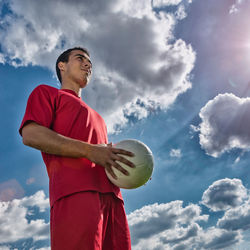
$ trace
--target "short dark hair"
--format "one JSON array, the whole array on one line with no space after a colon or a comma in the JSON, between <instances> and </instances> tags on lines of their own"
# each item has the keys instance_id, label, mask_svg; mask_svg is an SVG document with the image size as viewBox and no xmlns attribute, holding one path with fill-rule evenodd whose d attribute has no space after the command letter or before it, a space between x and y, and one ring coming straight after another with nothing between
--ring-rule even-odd
<instances>
[{"instance_id":1,"label":"short dark hair","mask_svg":"<svg viewBox=\"0 0 250 250\"><path fill-rule=\"evenodd\" d=\"M80 50L85 53L89 56L90 56L89 51L88 53L87 49L80 47L73 47L75 48L71 48L65 51L57 58L56 65L56 70L57 76L61 84L61 73L59 68L58 65L59 62L68 62L69 57L71 52L74 50Z\"/></svg>"}]
</instances>

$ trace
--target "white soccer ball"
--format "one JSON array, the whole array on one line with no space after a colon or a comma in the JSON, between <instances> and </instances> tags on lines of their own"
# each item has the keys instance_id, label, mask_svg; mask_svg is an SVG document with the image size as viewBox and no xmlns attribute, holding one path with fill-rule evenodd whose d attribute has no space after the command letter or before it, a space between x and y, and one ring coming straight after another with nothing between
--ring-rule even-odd
<instances>
[{"instance_id":1,"label":"white soccer ball","mask_svg":"<svg viewBox=\"0 0 250 250\"><path fill-rule=\"evenodd\" d=\"M150 178L152 174L153 170L153 155L151 151L148 146L141 142L137 140L131 139L127 139L129 140L124 140L117 143L112 147L123 149L134 153L136 155L132 157L122 155L122 156L135 164L136 168L132 168L118 161L117 162L125 169L129 172L128 176L124 174L115 168L113 166L112 168L114 172L118 179L115 179L106 171L107 176L112 183L121 188L130 189L134 189L139 187L145 184Z\"/></svg>"}]
</instances>

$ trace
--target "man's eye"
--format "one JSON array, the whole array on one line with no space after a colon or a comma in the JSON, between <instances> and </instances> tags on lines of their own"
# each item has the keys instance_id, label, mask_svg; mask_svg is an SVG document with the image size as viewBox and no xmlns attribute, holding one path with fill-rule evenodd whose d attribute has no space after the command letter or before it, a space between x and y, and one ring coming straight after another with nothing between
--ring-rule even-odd
<instances>
[{"instance_id":1,"label":"man's eye","mask_svg":"<svg viewBox=\"0 0 250 250\"><path fill-rule=\"evenodd\" d=\"M81 62L83 60L82 57L78 57L78 58Z\"/></svg>"}]
</instances>

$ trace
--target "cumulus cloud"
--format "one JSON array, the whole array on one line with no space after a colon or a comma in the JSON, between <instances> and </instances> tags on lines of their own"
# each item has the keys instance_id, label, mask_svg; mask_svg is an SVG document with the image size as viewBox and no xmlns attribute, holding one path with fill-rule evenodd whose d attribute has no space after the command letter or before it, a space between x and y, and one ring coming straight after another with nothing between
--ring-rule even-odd
<instances>
[{"instance_id":1,"label":"cumulus cloud","mask_svg":"<svg viewBox=\"0 0 250 250\"><path fill-rule=\"evenodd\" d=\"M172 248L168 248L171 249L178 250L207 249L228 249L228 247L232 247L233 246L241 241L242 237L241 233L236 231L233 232L218 228L213 227L209 227L206 231L197 225L196 226L193 231L195 232L193 235L191 231L190 237L191 236L188 241L184 241L177 244Z\"/></svg>"},{"instance_id":2,"label":"cumulus cloud","mask_svg":"<svg viewBox=\"0 0 250 250\"><path fill-rule=\"evenodd\" d=\"M205 150L208 155L215 157L219 157L221 154L234 148L237 148L245 150L250 150L250 132L249 127L245 125L250 123L250 98L240 98L232 94L226 93L217 95L214 99L210 100L201 110L199 114L202 121L199 127L200 135L199 133L200 143L201 147Z\"/></svg>"},{"instance_id":3,"label":"cumulus cloud","mask_svg":"<svg viewBox=\"0 0 250 250\"><path fill-rule=\"evenodd\" d=\"M177 20L181 20L187 17L186 9L188 5L192 3L192 0L153 0L152 3L153 10L154 9L158 11L158 12L165 11L167 7L174 7L177 9L173 12L174 14L174 15Z\"/></svg>"},{"instance_id":4,"label":"cumulus cloud","mask_svg":"<svg viewBox=\"0 0 250 250\"><path fill-rule=\"evenodd\" d=\"M201 210L199 206L191 204L186 207L182 207L182 201L175 201L164 204L155 204L147 206L135 211L128 216L131 233L132 237L133 249L138 250L142 249L149 250L168 250L172 249L176 250L207 249L226 249L240 242L242 238L241 231L229 231L223 228L211 227L204 229L199 225L199 221L207 221L209 215L201 215Z\"/></svg>"},{"instance_id":5,"label":"cumulus cloud","mask_svg":"<svg viewBox=\"0 0 250 250\"><path fill-rule=\"evenodd\" d=\"M246 230L250 229L250 201L248 200L249 201L240 206L235 208L229 209L229 210L225 212L224 216L220 219L218 220L217 225L218 227L223 228L229 230Z\"/></svg>"},{"instance_id":6,"label":"cumulus cloud","mask_svg":"<svg viewBox=\"0 0 250 250\"><path fill-rule=\"evenodd\" d=\"M128 220L131 232L133 249L138 250L142 249L149 250L162 250L173 249L178 250L183 249L187 250L196 249L226 249L233 246L241 241L242 237L241 232L250 228L250 200L241 204L238 192L244 193L245 189L240 180L232 179L231 182L227 179L223 179L212 184L204 194L213 187L224 191L221 193L226 194L226 189L228 189L229 197L233 197L233 192L236 198L230 199L237 201L229 203L237 204L237 207L232 206L227 210L222 218L218 220L217 227L209 227L205 229L201 227L200 222L206 223L208 220L208 215L202 213L201 206L194 204L189 204L184 206L182 201L174 201L163 204L154 204L142 207L141 209L136 210L128 215ZM31 196L0 203L0 232L1 236L0 243L1 247L9 249L7 245L18 240L31 238L35 241L49 239L49 224L42 219L28 220L27 217L32 215L32 208L37 207L41 213L49 207L49 200L45 196L44 191L39 191ZM214 207L218 208L218 201ZM225 209L228 205L223 204ZM223 194L218 197L225 197ZM223 201L228 199L221 198Z\"/></svg>"},{"instance_id":7,"label":"cumulus cloud","mask_svg":"<svg viewBox=\"0 0 250 250\"><path fill-rule=\"evenodd\" d=\"M49 238L49 223L47 223L42 219L28 220L27 216L32 214L32 207L38 207L40 212L44 212L46 208L49 208L49 202L47 197L46 199L43 191L39 191L31 196L20 199L15 199L11 201L5 202L0 202L0 233L1 237L0 240L0 244L13 242L17 241L21 239L26 239L31 238L35 241L47 239Z\"/></svg>"},{"instance_id":8,"label":"cumulus cloud","mask_svg":"<svg viewBox=\"0 0 250 250\"><path fill-rule=\"evenodd\" d=\"M25 0L21 2L16 0L10 2L9 6L12 12L3 17L2 28L0 35L1 48L5 56L5 61L15 66L22 65L33 65L46 66L54 70L55 61L60 52L66 48L81 44L89 49L94 65L92 81L84 93L84 97L89 104L104 116L108 126L109 132L114 132L127 123L129 116L134 116L137 120L148 116L150 110L159 108L166 109L174 102L177 96L191 88L190 75L195 63L195 53L190 45L186 44L183 40L174 40L173 31L180 17L184 15L184 9L180 6L178 19L173 13L162 13L155 14L150 1L146 0L138 1L116 1L112 0L102 1L79 0L69 1L50 0L38 1ZM169 4L178 4L179 1L163 1Z\"/></svg>"},{"instance_id":9,"label":"cumulus cloud","mask_svg":"<svg viewBox=\"0 0 250 250\"><path fill-rule=\"evenodd\" d=\"M243 237L242 232L250 229L250 201L245 199L247 190L242 184L241 180L237 179L224 179L214 182L204 193L202 199L202 203L210 208L210 213L225 210L224 215L217 222L216 226L201 226L201 221L204 225L208 220L208 215L202 213L201 206L194 204L190 204L184 207L182 201L174 201L163 204L154 204L142 207L128 215L128 220L132 239L133 249L138 250L144 249L147 250L170 250L214 249L228 249L235 246L242 241Z\"/></svg>"},{"instance_id":10,"label":"cumulus cloud","mask_svg":"<svg viewBox=\"0 0 250 250\"><path fill-rule=\"evenodd\" d=\"M134 245L139 244L138 249L155 249L153 248L141 248L145 245L145 239L150 238L149 243L146 239L147 244L152 247L152 245L156 245L169 244L176 244L176 242L187 239L196 233L197 226L196 221L206 221L209 217L206 215L201 215L201 208L197 205L191 204L183 208L183 201L174 201L166 204L154 204L146 206L140 209L135 211L128 215L128 221L130 228L132 237L132 241ZM190 227L185 228L185 225L190 225ZM143 239L144 241L138 242Z\"/></svg>"},{"instance_id":11,"label":"cumulus cloud","mask_svg":"<svg viewBox=\"0 0 250 250\"><path fill-rule=\"evenodd\" d=\"M175 13L177 19L181 20L187 17L187 13L186 13L184 5L180 5Z\"/></svg>"},{"instance_id":12,"label":"cumulus cloud","mask_svg":"<svg viewBox=\"0 0 250 250\"><path fill-rule=\"evenodd\" d=\"M246 189L243 185L241 180L239 179L230 179L226 178L214 182L203 194L201 203L209 208L213 211L218 211L227 210L227 209L236 207L242 204L242 203L247 197L247 191Z\"/></svg>"},{"instance_id":13,"label":"cumulus cloud","mask_svg":"<svg viewBox=\"0 0 250 250\"><path fill-rule=\"evenodd\" d=\"M212 227L202 233L200 242L197 245L200 247L197 249L226 249L231 246L241 241L242 237L241 233L236 231L234 232L216 228Z\"/></svg>"}]
</instances>

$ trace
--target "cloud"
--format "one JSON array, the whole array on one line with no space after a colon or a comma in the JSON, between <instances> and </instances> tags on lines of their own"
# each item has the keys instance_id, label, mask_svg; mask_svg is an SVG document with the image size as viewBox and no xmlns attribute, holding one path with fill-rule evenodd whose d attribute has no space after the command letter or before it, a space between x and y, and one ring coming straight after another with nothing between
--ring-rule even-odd
<instances>
[{"instance_id":1,"label":"cloud","mask_svg":"<svg viewBox=\"0 0 250 250\"><path fill-rule=\"evenodd\" d=\"M17 241L21 239L26 239L31 238L35 241L47 239L49 238L49 223L47 223L42 219L28 220L27 216L32 214L32 207L38 207L40 212L44 212L46 208L49 208L49 202L47 197L46 199L43 191L39 191L31 196L20 199L15 199L11 201L5 202L0 202L0 233L1 237L0 240L0 244L13 242Z\"/></svg>"},{"instance_id":2,"label":"cloud","mask_svg":"<svg viewBox=\"0 0 250 250\"><path fill-rule=\"evenodd\" d=\"M145 206L140 209L135 211L128 215L128 221L130 228L132 237L133 244L136 245L141 240L150 238L152 242L156 236L158 243L163 242L163 244L168 243L173 243L182 239L190 237L193 234L195 234L196 221L206 221L209 217L206 215L201 215L201 210L199 206L193 204L183 207L183 201L174 201L169 203L163 204L158 204L156 203L151 205ZM185 228L184 229L185 225L192 225L188 228Z\"/></svg>"},{"instance_id":3,"label":"cloud","mask_svg":"<svg viewBox=\"0 0 250 250\"><path fill-rule=\"evenodd\" d=\"M250 229L250 202L249 200L242 205L238 207L227 210L224 215L221 219L218 220L217 225L218 227L229 230L246 230Z\"/></svg>"},{"instance_id":4,"label":"cloud","mask_svg":"<svg viewBox=\"0 0 250 250\"><path fill-rule=\"evenodd\" d=\"M30 177L32 178L28 178L26 181L26 184L29 185L33 184L36 180L34 177Z\"/></svg>"},{"instance_id":5,"label":"cloud","mask_svg":"<svg viewBox=\"0 0 250 250\"><path fill-rule=\"evenodd\" d=\"M237 179L226 179L215 181L204 193L202 199L202 203L210 208L211 217L213 212L226 210L224 214L217 222L216 227L210 224L206 225L204 223L208 222L208 215L202 213L201 207L196 204L190 204L183 206L183 201L173 201L168 203L162 204L157 203L145 206L140 209L136 210L128 215L128 221L131 233L133 249L138 250L142 249L149 250L173 250L212 249L229 249L242 241L243 237L242 232L250 229L250 200L246 200L247 196L246 194L248 190L243 186L241 180Z\"/></svg>"},{"instance_id":6,"label":"cloud","mask_svg":"<svg viewBox=\"0 0 250 250\"><path fill-rule=\"evenodd\" d=\"M26 207L32 206L30 207L37 206L39 208L40 212L44 212L47 207L48 209L49 205L49 199L45 197L45 195L43 191L39 191L34 194L34 195L27 197L22 198L20 202L20 205Z\"/></svg>"},{"instance_id":7,"label":"cloud","mask_svg":"<svg viewBox=\"0 0 250 250\"><path fill-rule=\"evenodd\" d=\"M183 249L187 250L196 249L226 249L240 242L242 238L241 231L249 229L250 221L250 210L249 201L246 201L242 204L235 202L239 205L234 208L233 206L225 212L224 216L217 221L217 227L210 226L205 229L201 227L200 222L203 224L208 221L208 215L202 213L201 206L194 204L189 204L184 206L182 201L178 200L163 204L157 203L145 206L140 209L136 210L128 215L128 221L131 233L133 249L137 250L141 249L150 250L160 250L173 249L178 250ZM7 245L17 241L31 238L35 241L49 239L49 224L41 219L32 220L27 218L33 214L34 207L38 208L40 213L46 211L49 207L49 202L43 191L39 191L33 195L19 199L0 203L0 245L8 249ZM223 179L212 184L207 191L214 187L221 191L224 182L224 189L228 189L230 194L235 189L235 196L240 196L237 192L245 193L245 188L241 189L242 184L240 180L232 179L231 182L227 179ZM238 191L235 186L238 185Z\"/></svg>"},{"instance_id":8,"label":"cloud","mask_svg":"<svg viewBox=\"0 0 250 250\"><path fill-rule=\"evenodd\" d=\"M181 155L181 150L179 149L171 149L170 154L171 157L181 158L182 154Z\"/></svg>"},{"instance_id":9,"label":"cloud","mask_svg":"<svg viewBox=\"0 0 250 250\"><path fill-rule=\"evenodd\" d=\"M243 3L249 1L247 0L236 0L234 4L230 7L229 14L233 14L239 12L240 8L240 5L243 4Z\"/></svg>"},{"instance_id":10,"label":"cloud","mask_svg":"<svg viewBox=\"0 0 250 250\"><path fill-rule=\"evenodd\" d=\"M184 5L180 5L175 13L177 19L181 20L187 17L187 12L186 14Z\"/></svg>"},{"instance_id":11,"label":"cloud","mask_svg":"<svg viewBox=\"0 0 250 250\"><path fill-rule=\"evenodd\" d=\"M227 209L236 207L242 204L245 198L246 200L247 196L247 191L245 187L243 185L240 179L230 179L226 178L214 182L203 194L201 203L209 208L213 211L222 211L227 210Z\"/></svg>"},{"instance_id":12,"label":"cloud","mask_svg":"<svg viewBox=\"0 0 250 250\"><path fill-rule=\"evenodd\" d=\"M178 250L207 249L227 249L232 246L241 241L242 237L240 232L236 232L228 231L223 229L219 229L214 227L210 227L206 230L203 229L197 225L195 226L191 232L189 240L187 241L179 242L181 243L175 245L174 248L168 248L171 249Z\"/></svg>"},{"instance_id":13,"label":"cloud","mask_svg":"<svg viewBox=\"0 0 250 250\"><path fill-rule=\"evenodd\" d=\"M154 0L152 1L153 5L152 3L153 7L155 7L160 8L173 5L177 5L181 3L183 1L181 0Z\"/></svg>"},{"instance_id":14,"label":"cloud","mask_svg":"<svg viewBox=\"0 0 250 250\"><path fill-rule=\"evenodd\" d=\"M214 227L212 227L202 233L201 240L198 245L199 245L200 248L197 249L227 249L227 247L229 247L235 244L240 242L242 238L241 233L236 231L234 232L216 228Z\"/></svg>"},{"instance_id":15,"label":"cloud","mask_svg":"<svg viewBox=\"0 0 250 250\"><path fill-rule=\"evenodd\" d=\"M12 179L5 182L0 183L0 201L9 201L14 199L15 198L19 198L23 197L24 193L24 189L22 187L18 182L16 179Z\"/></svg>"},{"instance_id":16,"label":"cloud","mask_svg":"<svg viewBox=\"0 0 250 250\"><path fill-rule=\"evenodd\" d=\"M168 7L172 8L175 7L175 10L173 11L174 15L177 20L181 20L187 17L186 9L192 2L192 0L183 0L185 1L179 0L153 0L152 3L152 8L158 12L165 12Z\"/></svg>"},{"instance_id":17,"label":"cloud","mask_svg":"<svg viewBox=\"0 0 250 250\"><path fill-rule=\"evenodd\" d=\"M3 54L1 52L0 54L0 64L5 64L5 59Z\"/></svg>"},{"instance_id":18,"label":"cloud","mask_svg":"<svg viewBox=\"0 0 250 250\"><path fill-rule=\"evenodd\" d=\"M0 35L1 47L7 62L15 66L22 65L36 65L48 67L54 71L54 64L59 53L66 48L81 44L89 49L94 65L92 81L84 92L84 97L87 103L103 115L107 123L109 132L115 132L128 123L129 114L141 120L149 115L150 111L158 108L166 109L176 100L177 96L191 88L190 74L194 66L196 56L191 46L180 39L176 41L173 31L178 22L178 18L172 13L160 13L156 14L152 8L150 1L124 1L120 0L94 1L87 0L83 1L76 0L72 1L36 1L26 0L22 1L12 0L9 6L12 12L3 17L2 28ZM180 8L178 16L183 16L184 10Z\"/></svg>"},{"instance_id":19,"label":"cloud","mask_svg":"<svg viewBox=\"0 0 250 250\"><path fill-rule=\"evenodd\" d=\"M128 216L132 239L133 249L138 250L142 249L149 250L168 250L172 249L176 250L207 249L226 249L240 242L242 238L241 231L229 231L223 228L209 227L207 229L203 229L198 223L198 221L207 221L208 217L207 215L201 215L201 208L197 205L191 204L186 207L182 207L182 201L174 201L166 204L155 204L147 206L135 211ZM186 213L187 209L190 212Z\"/></svg>"},{"instance_id":20,"label":"cloud","mask_svg":"<svg viewBox=\"0 0 250 250\"><path fill-rule=\"evenodd\" d=\"M10 250L12 249L8 246L2 245L0 246L1 248L0 249L3 250ZM18 249L13 249L16 250Z\"/></svg>"},{"instance_id":21,"label":"cloud","mask_svg":"<svg viewBox=\"0 0 250 250\"><path fill-rule=\"evenodd\" d=\"M210 100L201 110L199 114L202 121L199 127L200 135L199 133L200 143L201 147L205 150L208 155L215 157L219 157L221 154L234 148L237 148L245 150L250 150L250 132L249 127L244 124L249 124L250 120L250 98L240 98L232 94L227 93L217 95L214 99Z\"/></svg>"},{"instance_id":22,"label":"cloud","mask_svg":"<svg viewBox=\"0 0 250 250\"><path fill-rule=\"evenodd\" d=\"M199 225L195 223L194 223L186 227L178 227L174 230L168 230L163 233L160 239L160 241L164 244L177 244L181 242L182 245L184 240L185 241L189 239L198 235L198 232L200 229Z\"/></svg>"}]
</instances>

